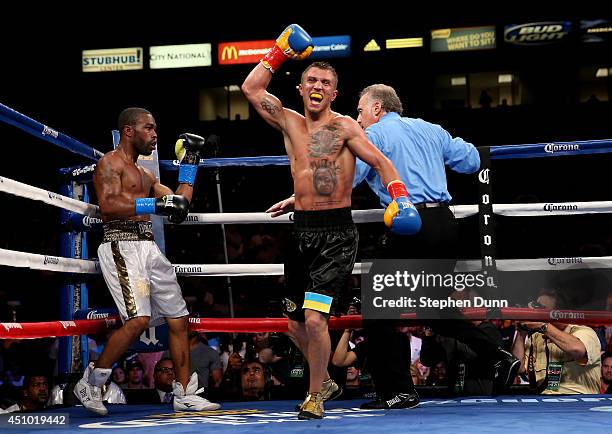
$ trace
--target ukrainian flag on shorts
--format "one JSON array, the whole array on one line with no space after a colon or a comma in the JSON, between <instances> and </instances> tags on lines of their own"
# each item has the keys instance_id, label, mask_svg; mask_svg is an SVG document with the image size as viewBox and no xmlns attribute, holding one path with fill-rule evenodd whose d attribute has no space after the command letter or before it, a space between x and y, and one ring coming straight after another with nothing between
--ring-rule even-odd
<instances>
[{"instance_id":1,"label":"ukrainian flag on shorts","mask_svg":"<svg viewBox=\"0 0 612 434\"><path fill-rule=\"evenodd\" d=\"M306 292L305 295L303 307L304 308L315 310L324 313L329 313L333 301L332 297L316 293L310 292Z\"/></svg>"}]
</instances>

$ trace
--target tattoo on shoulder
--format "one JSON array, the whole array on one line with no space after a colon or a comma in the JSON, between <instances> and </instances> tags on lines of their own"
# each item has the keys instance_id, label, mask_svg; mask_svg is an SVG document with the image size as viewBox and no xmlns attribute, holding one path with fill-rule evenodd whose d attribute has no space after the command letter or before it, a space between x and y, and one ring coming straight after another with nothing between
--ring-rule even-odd
<instances>
[{"instance_id":1,"label":"tattoo on shoulder","mask_svg":"<svg viewBox=\"0 0 612 434\"><path fill-rule=\"evenodd\" d=\"M336 165L335 161L329 161L324 159L317 161L311 161L311 167L313 170L313 186L317 194L324 196L331 196L336 190L338 182L337 177L337 173L340 169L340 167Z\"/></svg>"},{"instance_id":2,"label":"tattoo on shoulder","mask_svg":"<svg viewBox=\"0 0 612 434\"><path fill-rule=\"evenodd\" d=\"M264 98L261 102L260 104L263 110L264 110L269 113L269 114L274 115L280 111L280 107L273 103L273 102L266 98Z\"/></svg>"},{"instance_id":3,"label":"tattoo on shoulder","mask_svg":"<svg viewBox=\"0 0 612 434\"><path fill-rule=\"evenodd\" d=\"M101 172L101 178L102 182L106 184L114 182L120 175L119 171L118 171L110 164L105 164L102 169Z\"/></svg>"},{"instance_id":4,"label":"tattoo on shoulder","mask_svg":"<svg viewBox=\"0 0 612 434\"><path fill-rule=\"evenodd\" d=\"M336 154L343 145L343 141L341 139L341 134L342 130L338 123L332 123L315 132L311 136L311 142L309 145L309 156L313 158L324 158Z\"/></svg>"}]
</instances>

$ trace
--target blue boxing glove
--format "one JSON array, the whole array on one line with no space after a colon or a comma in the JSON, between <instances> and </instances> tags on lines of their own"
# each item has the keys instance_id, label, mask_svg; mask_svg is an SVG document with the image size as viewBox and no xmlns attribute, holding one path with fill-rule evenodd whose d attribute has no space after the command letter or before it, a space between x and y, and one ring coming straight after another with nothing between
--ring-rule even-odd
<instances>
[{"instance_id":1,"label":"blue boxing glove","mask_svg":"<svg viewBox=\"0 0 612 434\"><path fill-rule=\"evenodd\" d=\"M401 235L413 235L419 232L422 222L418 212L408 198L408 192L403 181L396 180L389 183L387 187L389 194L391 195L392 201L387 208L384 215L384 221L387 226L390 227L392 232Z\"/></svg>"},{"instance_id":2,"label":"blue boxing glove","mask_svg":"<svg viewBox=\"0 0 612 434\"><path fill-rule=\"evenodd\" d=\"M184 196L178 195L165 195L158 198L137 198L135 201L135 211L136 215L151 214L162 215L167 216L169 221L176 224L181 223L185 220L189 212L189 202Z\"/></svg>"},{"instance_id":3,"label":"blue boxing glove","mask_svg":"<svg viewBox=\"0 0 612 434\"><path fill-rule=\"evenodd\" d=\"M296 24L291 24L286 28L276 40L275 44L261 60L263 66L274 73L287 59L291 58L297 60L302 60L310 55L314 47L312 39L308 33L300 26Z\"/></svg>"}]
</instances>

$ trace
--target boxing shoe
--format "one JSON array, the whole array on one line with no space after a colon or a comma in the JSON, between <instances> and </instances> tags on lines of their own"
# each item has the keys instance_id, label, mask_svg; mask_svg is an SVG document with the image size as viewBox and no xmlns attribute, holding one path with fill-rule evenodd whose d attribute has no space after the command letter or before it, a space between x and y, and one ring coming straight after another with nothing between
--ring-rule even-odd
<instances>
[{"instance_id":1,"label":"boxing shoe","mask_svg":"<svg viewBox=\"0 0 612 434\"><path fill-rule=\"evenodd\" d=\"M404 392L389 395L385 398L379 396L376 400L364 403L359 407L362 409L404 409L413 408L419 405L420 400L416 390L410 393Z\"/></svg>"},{"instance_id":2,"label":"boxing shoe","mask_svg":"<svg viewBox=\"0 0 612 434\"><path fill-rule=\"evenodd\" d=\"M498 353L499 359L493 364L494 372L494 388L493 390L494 394L498 394L502 393L512 385L520 368L520 360L511 353L498 347Z\"/></svg>"},{"instance_id":3,"label":"boxing shoe","mask_svg":"<svg viewBox=\"0 0 612 434\"><path fill-rule=\"evenodd\" d=\"M300 412L298 414L298 419L303 420L318 419L322 419L324 414L323 398L321 393L311 393L313 394L308 394L304 402L302 403Z\"/></svg>"},{"instance_id":4,"label":"boxing shoe","mask_svg":"<svg viewBox=\"0 0 612 434\"><path fill-rule=\"evenodd\" d=\"M112 371L111 369L95 368L92 361L85 370L82 378L79 380L74 388L74 394L87 410L91 411L103 416L108 414L108 411L104 405L102 399L102 387L106 382L110 376Z\"/></svg>"},{"instance_id":5,"label":"boxing shoe","mask_svg":"<svg viewBox=\"0 0 612 434\"><path fill-rule=\"evenodd\" d=\"M323 382L320 391L322 398L323 402L333 400L337 398L342 394L343 390L333 379L329 378ZM296 405L295 411L301 411L304 403L299 403L301 404Z\"/></svg>"},{"instance_id":6,"label":"boxing shoe","mask_svg":"<svg viewBox=\"0 0 612 434\"><path fill-rule=\"evenodd\" d=\"M218 410L221 406L217 403L213 403L204 398L197 395L197 393L201 393L203 389L197 389L198 383L198 377L195 371L191 376L188 384L186 390L185 390L180 382L174 381L173 384L173 395L174 393L173 407L175 411L199 411Z\"/></svg>"}]
</instances>

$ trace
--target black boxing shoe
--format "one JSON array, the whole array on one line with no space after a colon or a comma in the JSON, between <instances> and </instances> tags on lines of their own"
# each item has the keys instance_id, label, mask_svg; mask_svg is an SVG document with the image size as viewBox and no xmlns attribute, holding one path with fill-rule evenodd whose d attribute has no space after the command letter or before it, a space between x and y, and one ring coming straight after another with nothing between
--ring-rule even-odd
<instances>
[{"instance_id":1,"label":"black boxing shoe","mask_svg":"<svg viewBox=\"0 0 612 434\"><path fill-rule=\"evenodd\" d=\"M494 364L494 394L500 394L507 390L513 383L517 375L520 368L520 360L508 351L498 348L498 353L499 359Z\"/></svg>"},{"instance_id":2,"label":"black boxing shoe","mask_svg":"<svg viewBox=\"0 0 612 434\"><path fill-rule=\"evenodd\" d=\"M364 403L359 407L362 409L406 409L413 408L419 405L419 397L415 390L410 393L402 392L389 395L386 400L379 397L376 400Z\"/></svg>"}]
</instances>

